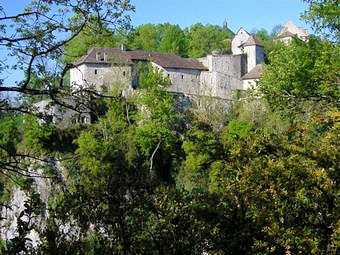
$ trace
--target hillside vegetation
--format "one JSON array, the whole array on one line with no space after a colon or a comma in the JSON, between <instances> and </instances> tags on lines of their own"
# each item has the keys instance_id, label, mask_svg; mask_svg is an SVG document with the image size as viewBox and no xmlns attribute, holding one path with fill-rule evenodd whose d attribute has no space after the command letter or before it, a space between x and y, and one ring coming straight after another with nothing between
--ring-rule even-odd
<instances>
[{"instance_id":1,"label":"hillside vegetation","mask_svg":"<svg viewBox=\"0 0 340 255\"><path fill-rule=\"evenodd\" d=\"M1 254L244 254L338 254L340 226L339 211L339 133L340 127L339 96L340 48L338 43L339 27L339 15L334 18L334 10L339 14L338 1L307 0L309 8L304 15L316 28L325 33L326 37L311 36L306 44L295 38L290 45L275 44L268 36L268 63L265 67L257 91L250 91L240 100L235 100L228 114L216 113L212 108L179 111L172 95L165 91L170 82L147 64L141 68L139 76L140 86L133 97L124 99L118 91L112 91L105 97L92 97L91 106L98 120L90 125L76 125L61 129L47 119L41 123L39 116L24 113L32 104L36 96L48 96L57 101L60 76L42 76L41 69L32 68L28 85L21 92L20 104L13 105L14 111L4 107L0 113L0 206L8 205L13 187L19 187L28 194L25 209L19 216L16 238L0 242ZM198 24L184 30L168 23L159 25L147 24L131 30L127 28L116 30L114 36L108 25L100 28L92 16L78 35L65 43L63 59L57 54L52 56L64 65L85 53L89 48L97 46L117 46L124 41L130 48L174 53L187 57L201 57L215 50L225 54L229 51L231 34L227 28ZM33 220L42 213L44 207L34 183L37 168L51 183L46 226L42 228ZM41 239L37 247L30 247L26 235L33 229ZM47 81L54 85L48 90L43 86ZM265 37L268 33L257 31Z\"/></svg>"}]
</instances>

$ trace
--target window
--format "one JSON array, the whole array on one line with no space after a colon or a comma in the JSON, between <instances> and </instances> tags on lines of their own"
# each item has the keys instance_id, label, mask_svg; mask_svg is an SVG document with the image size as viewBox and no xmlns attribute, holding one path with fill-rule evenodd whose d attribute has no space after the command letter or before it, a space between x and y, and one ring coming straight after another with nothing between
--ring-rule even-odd
<instances>
[{"instance_id":1,"label":"window","mask_svg":"<svg viewBox=\"0 0 340 255\"><path fill-rule=\"evenodd\" d=\"M167 74L168 79L170 76L170 74Z\"/></svg>"},{"instance_id":2,"label":"window","mask_svg":"<svg viewBox=\"0 0 340 255\"><path fill-rule=\"evenodd\" d=\"M123 76L126 76L126 72L124 70L123 72Z\"/></svg>"},{"instance_id":3,"label":"window","mask_svg":"<svg viewBox=\"0 0 340 255\"><path fill-rule=\"evenodd\" d=\"M80 116L79 120L77 121L80 123L84 124L89 123L88 118L85 116Z\"/></svg>"},{"instance_id":4,"label":"window","mask_svg":"<svg viewBox=\"0 0 340 255\"><path fill-rule=\"evenodd\" d=\"M96 75L97 75L98 72L96 68L94 71L95 76Z\"/></svg>"},{"instance_id":5,"label":"window","mask_svg":"<svg viewBox=\"0 0 340 255\"><path fill-rule=\"evenodd\" d=\"M181 75L181 79L184 79L184 75Z\"/></svg>"}]
</instances>

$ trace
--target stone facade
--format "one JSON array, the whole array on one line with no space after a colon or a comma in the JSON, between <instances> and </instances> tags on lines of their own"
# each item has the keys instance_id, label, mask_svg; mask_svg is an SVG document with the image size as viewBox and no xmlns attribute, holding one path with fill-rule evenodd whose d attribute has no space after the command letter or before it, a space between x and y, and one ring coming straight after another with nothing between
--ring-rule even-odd
<instances>
[{"instance_id":1,"label":"stone facade","mask_svg":"<svg viewBox=\"0 0 340 255\"><path fill-rule=\"evenodd\" d=\"M232 54L228 55L209 55L203 58L195 59L186 59L170 54L139 51L130 51L125 48L118 49L108 48L97 48L90 50L88 54L81 59L71 71L71 85L75 90L93 85L99 92L102 86L106 86L110 91L116 83L123 85L123 91L128 96L138 84L135 84L135 66L139 61L149 62L166 77L170 79L172 84L168 89L169 92L191 96L208 96L217 97L223 99L231 99L233 90L242 90L244 89L241 77L247 73L264 60L264 52L263 47L255 37L251 36L245 29L241 28L232 40ZM112 63L106 60L113 59ZM119 62L114 60L119 58Z\"/></svg>"},{"instance_id":2,"label":"stone facade","mask_svg":"<svg viewBox=\"0 0 340 255\"><path fill-rule=\"evenodd\" d=\"M247 74L264 61L264 50L259 40L254 37L241 27L232 40L232 54L226 55L209 55L205 57L197 59L187 59L171 54L141 51L131 51L122 46L120 49L112 48L96 48L92 49L83 57L75 63L75 67L70 70L70 80L72 88L75 90L92 86L97 90L101 92L104 85L109 91L119 84L120 88L123 88L123 95L128 96L132 94L134 90L138 85L136 73L136 67L138 62L147 62L152 64L154 68L160 71L163 75L171 80L171 86L167 87L169 92L189 98L211 97L229 101L231 100L235 91L248 89L252 83L258 79L241 79Z\"/></svg>"},{"instance_id":3,"label":"stone facade","mask_svg":"<svg viewBox=\"0 0 340 255\"><path fill-rule=\"evenodd\" d=\"M222 99L230 99L232 95L232 90L237 90L242 88L242 83L240 79L242 75L246 72L246 55L223 55L219 56L209 55L207 57L198 59L206 66L209 70L201 72L200 79L200 87L201 87L199 95L206 96L218 97Z\"/></svg>"},{"instance_id":4,"label":"stone facade","mask_svg":"<svg viewBox=\"0 0 340 255\"><path fill-rule=\"evenodd\" d=\"M193 94L196 95L200 93L200 77L201 71L196 69L166 68L163 67L154 63L151 64L156 68L161 71L162 75L169 78L171 80L171 84L168 88L169 93L170 92L189 95Z\"/></svg>"},{"instance_id":5,"label":"stone facade","mask_svg":"<svg viewBox=\"0 0 340 255\"><path fill-rule=\"evenodd\" d=\"M104 86L109 90L111 90L115 84L119 84L127 90L132 82L132 66L128 65L115 65L104 63L87 63L75 67L70 70L70 74L71 86L76 90L80 88L85 88L90 86L94 86L99 92L103 89L102 86Z\"/></svg>"},{"instance_id":6,"label":"stone facade","mask_svg":"<svg viewBox=\"0 0 340 255\"><path fill-rule=\"evenodd\" d=\"M308 41L309 34L307 30L296 26L293 22L289 21L288 21L286 25L283 28L277 35L278 39L279 40L286 44L287 44L292 41L293 36L296 36L303 41Z\"/></svg>"}]
</instances>

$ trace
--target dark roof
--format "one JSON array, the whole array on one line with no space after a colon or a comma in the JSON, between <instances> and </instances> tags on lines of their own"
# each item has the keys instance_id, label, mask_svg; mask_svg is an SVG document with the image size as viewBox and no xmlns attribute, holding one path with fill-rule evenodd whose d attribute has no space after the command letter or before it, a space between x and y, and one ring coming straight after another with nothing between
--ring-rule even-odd
<instances>
[{"instance_id":1,"label":"dark roof","mask_svg":"<svg viewBox=\"0 0 340 255\"><path fill-rule=\"evenodd\" d=\"M252 35L251 35L246 42L245 42L243 46L250 46L254 45L263 46L260 40L256 37Z\"/></svg>"},{"instance_id":2,"label":"dark roof","mask_svg":"<svg viewBox=\"0 0 340 255\"><path fill-rule=\"evenodd\" d=\"M116 48L104 47L100 47L102 48L93 48L89 50L87 55L83 56L73 64L75 65L79 65L85 63L110 63L121 64L125 65L128 64L132 64L132 62L128 56L121 50ZM98 56L100 60L97 60L97 54Z\"/></svg>"},{"instance_id":3,"label":"dark roof","mask_svg":"<svg viewBox=\"0 0 340 255\"><path fill-rule=\"evenodd\" d=\"M263 65L261 64L256 65L250 72L249 72L243 76L242 75L241 80L258 79L259 79L262 72Z\"/></svg>"},{"instance_id":4,"label":"dark roof","mask_svg":"<svg viewBox=\"0 0 340 255\"><path fill-rule=\"evenodd\" d=\"M288 31L285 31L283 32L277 36L277 38L281 38L290 37L294 36L294 34Z\"/></svg>"},{"instance_id":5,"label":"dark roof","mask_svg":"<svg viewBox=\"0 0 340 255\"><path fill-rule=\"evenodd\" d=\"M78 65L85 63L108 63L127 64L131 64L135 61L150 61L155 63L165 68L176 68L191 69L208 70L202 63L195 59L183 58L173 54L166 53L152 52L137 50L129 51L131 50L123 50L116 48L106 48L94 48L89 51L87 55L82 57L73 64ZM102 60L97 60L97 53ZM106 60L104 57L104 52L106 55Z\"/></svg>"},{"instance_id":6,"label":"dark roof","mask_svg":"<svg viewBox=\"0 0 340 255\"><path fill-rule=\"evenodd\" d=\"M247 33L245 34L251 35L242 27L238 28L240 29L234 34L236 35L241 31L239 30L243 30Z\"/></svg>"}]
</instances>

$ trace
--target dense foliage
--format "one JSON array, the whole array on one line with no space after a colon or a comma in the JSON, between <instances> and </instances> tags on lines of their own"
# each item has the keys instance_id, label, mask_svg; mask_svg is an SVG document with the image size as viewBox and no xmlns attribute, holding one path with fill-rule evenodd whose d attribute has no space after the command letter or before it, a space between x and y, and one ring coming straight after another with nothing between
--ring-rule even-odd
<instances>
[{"instance_id":1,"label":"dense foliage","mask_svg":"<svg viewBox=\"0 0 340 255\"><path fill-rule=\"evenodd\" d=\"M23 211L18 215L17 236L0 243L0 254L260 254L338 254L340 228L339 207L339 133L340 127L339 98L339 44L312 36L304 43L295 38L290 45L274 44L272 38L265 30L254 31L268 46L268 63L259 82L259 89L234 102L228 113L211 105L205 109L182 109L166 88L171 82L150 65L140 64L138 68L139 87L130 98L121 97L120 88L110 92L106 97L92 97L93 107L100 107L100 113L95 122L89 125L74 125L62 128L46 119L42 120L36 116L2 111L0 115L0 204L3 209L11 199L11 193L16 187L24 190L27 195ZM124 34L126 42L130 48L170 52L186 56L198 57L214 51L229 52L231 32L225 27L197 24L183 31L180 27L165 23L161 25L146 24ZM91 20L75 38L66 44L64 61L68 62L87 51L87 47L117 45L121 38L107 40L91 32L91 27L104 37L114 31ZM329 24L328 15L323 16L317 7L334 1L307 1L315 12L308 11L309 16L334 32L333 23ZM47 203L43 204L37 185L44 179L50 188ZM40 237L37 247L31 247L28 235L32 230ZM25 105L31 105L33 99L28 95L22 99ZM37 219L42 215L48 215L42 225ZM0 219L3 227L7 219Z\"/></svg>"},{"instance_id":2,"label":"dense foliage","mask_svg":"<svg viewBox=\"0 0 340 255\"><path fill-rule=\"evenodd\" d=\"M65 46L65 61L69 62L73 61L81 56L86 54L89 49L93 47L117 47L121 44L125 44L128 48L135 50L141 50L171 53L184 57L202 57L212 53L230 53L231 41L233 34L227 27L222 27L215 25L203 25L200 23L195 24L189 28L182 29L177 25L166 23L156 25L154 24L145 24L131 29L117 30L113 31L101 24L96 24L95 22L87 27L69 43Z\"/></svg>"}]
</instances>

